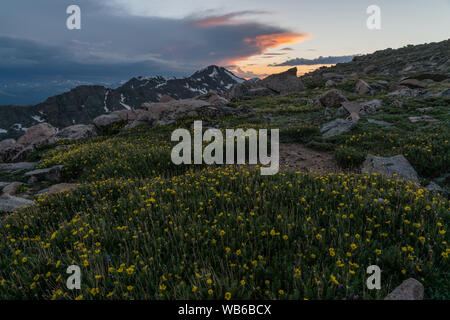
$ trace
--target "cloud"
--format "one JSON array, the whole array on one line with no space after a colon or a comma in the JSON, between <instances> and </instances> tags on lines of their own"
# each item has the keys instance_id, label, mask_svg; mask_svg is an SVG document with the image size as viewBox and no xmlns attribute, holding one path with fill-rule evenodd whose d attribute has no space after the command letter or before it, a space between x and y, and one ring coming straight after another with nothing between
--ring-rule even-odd
<instances>
[{"instance_id":1,"label":"cloud","mask_svg":"<svg viewBox=\"0 0 450 320\"><path fill-rule=\"evenodd\" d=\"M331 64L344 63L352 61L354 55L349 55L347 56L333 56L325 57L321 56L315 59L296 58L294 59L289 60L282 63L269 65L270 66L291 66L308 65Z\"/></svg>"},{"instance_id":2,"label":"cloud","mask_svg":"<svg viewBox=\"0 0 450 320\"><path fill-rule=\"evenodd\" d=\"M279 56L284 55L287 53L264 53L265 56Z\"/></svg>"},{"instance_id":3,"label":"cloud","mask_svg":"<svg viewBox=\"0 0 450 320\"><path fill-rule=\"evenodd\" d=\"M301 33L285 32L281 32L279 33L275 33L258 35L253 38L247 38L243 40L246 42L252 44L259 48L263 51L268 49L277 47L282 45L298 43L305 40L309 38L309 35Z\"/></svg>"},{"instance_id":4,"label":"cloud","mask_svg":"<svg viewBox=\"0 0 450 320\"><path fill-rule=\"evenodd\" d=\"M82 77L103 76L123 78L139 75L185 75L206 65L213 64L227 65L261 54L268 49L299 42L307 38L306 34L266 24L237 19L246 16L267 13L263 11L245 11L228 13L220 16L209 13L202 16L189 16L181 19L131 15L121 8L112 6L110 1L102 0L96 1L78 0L82 15L81 30L67 30L64 23L67 16L65 10L70 1L62 0L57 2L49 0L25 0L18 2L7 2L5 10L0 11L0 78L15 77L55 76L60 77Z\"/></svg>"},{"instance_id":5,"label":"cloud","mask_svg":"<svg viewBox=\"0 0 450 320\"><path fill-rule=\"evenodd\" d=\"M211 16L203 18L194 19L195 25L199 27L210 27L226 25L231 24L242 24L247 22L240 20L235 20L235 18L240 17L247 15L253 15L268 14L268 11L240 11L238 12L234 12L222 15Z\"/></svg>"}]
</instances>

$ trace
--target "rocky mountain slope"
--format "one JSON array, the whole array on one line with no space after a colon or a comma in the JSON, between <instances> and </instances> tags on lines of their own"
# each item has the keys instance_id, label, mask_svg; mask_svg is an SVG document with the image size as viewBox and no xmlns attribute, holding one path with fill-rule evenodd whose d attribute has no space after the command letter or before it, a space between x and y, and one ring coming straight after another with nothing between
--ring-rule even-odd
<instances>
[{"instance_id":1,"label":"rocky mountain slope","mask_svg":"<svg viewBox=\"0 0 450 320\"><path fill-rule=\"evenodd\" d=\"M137 109L143 102L158 102L163 95L167 95L177 99L189 98L212 91L223 93L231 88L235 84L244 81L224 68L216 66L210 66L196 72L189 77L177 79L166 79L162 77L155 77L151 78L139 77L133 78L121 86L115 89L110 89L103 86L97 86L87 85L79 86L63 94L51 97L42 103L32 106L0 106L0 140L8 138L21 136L27 128L42 122L47 122L59 129L76 124L84 124L91 123L94 118L102 114L118 110Z\"/></svg>"},{"instance_id":2,"label":"rocky mountain slope","mask_svg":"<svg viewBox=\"0 0 450 320\"><path fill-rule=\"evenodd\" d=\"M358 77L386 77L399 79L405 77L413 77L418 80L431 79L435 81L442 81L450 76L450 39L441 42L417 45L410 45L397 49L390 49L380 50L373 53L354 57L353 61L346 63L340 63L333 67L323 67L302 77L302 80L311 87L323 81L324 82L331 79L338 79L351 76Z\"/></svg>"}]
</instances>

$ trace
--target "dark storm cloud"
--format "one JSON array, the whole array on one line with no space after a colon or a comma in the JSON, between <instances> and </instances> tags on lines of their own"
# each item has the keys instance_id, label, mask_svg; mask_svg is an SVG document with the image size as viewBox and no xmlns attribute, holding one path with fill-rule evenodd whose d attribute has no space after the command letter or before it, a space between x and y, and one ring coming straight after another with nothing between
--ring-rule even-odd
<instances>
[{"instance_id":1,"label":"dark storm cloud","mask_svg":"<svg viewBox=\"0 0 450 320\"><path fill-rule=\"evenodd\" d=\"M261 53L272 43L266 40L281 38L298 35L285 29L257 23L244 22L236 23L227 23L230 19L249 14L258 14L258 12L235 12L227 15L196 18L175 19L152 17L133 16L105 1L79 1L24 0L14 3L2 4L0 15L0 77L45 76L57 75L67 77L90 76L115 76L120 77L157 74L172 75L186 74L205 65L226 63ZM78 4L81 8L81 30L66 30L66 7L72 4Z\"/></svg>"},{"instance_id":2,"label":"dark storm cloud","mask_svg":"<svg viewBox=\"0 0 450 320\"><path fill-rule=\"evenodd\" d=\"M269 66L290 66L309 65L328 64L332 64L343 63L352 61L354 55L350 55L348 56L335 56L323 57L321 56L315 59L311 59L299 58L292 59L279 64L274 64Z\"/></svg>"}]
</instances>

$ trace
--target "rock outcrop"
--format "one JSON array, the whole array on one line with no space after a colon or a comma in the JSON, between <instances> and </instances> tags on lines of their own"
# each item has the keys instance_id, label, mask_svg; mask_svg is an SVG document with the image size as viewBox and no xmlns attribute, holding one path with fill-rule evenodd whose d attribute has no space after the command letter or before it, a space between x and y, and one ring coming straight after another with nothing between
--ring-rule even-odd
<instances>
[{"instance_id":1,"label":"rock outcrop","mask_svg":"<svg viewBox=\"0 0 450 320\"><path fill-rule=\"evenodd\" d=\"M374 173L381 174L389 178L395 178L413 182L416 183L420 183L419 178L417 173L407 160L403 155L399 155L391 157L379 157L369 154L366 158L362 166L361 172L366 173Z\"/></svg>"}]
</instances>

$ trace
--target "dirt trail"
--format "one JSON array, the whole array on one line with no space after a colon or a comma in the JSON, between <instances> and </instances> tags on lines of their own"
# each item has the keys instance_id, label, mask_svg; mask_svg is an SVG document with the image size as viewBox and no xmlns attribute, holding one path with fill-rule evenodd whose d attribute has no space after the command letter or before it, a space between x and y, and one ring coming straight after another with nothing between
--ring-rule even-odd
<instances>
[{"instance_id":1,"label":"dirt trail","mask_svg":"<svg viewBox=\"0 0 450 320\"><path fill-rule=\"evenodd\" d=\"M333 153L325 151L320 151L309 148L301 144L295 143L280 143L279 149L280 155L280 169L283 170L307 171L323 173L338 172L344 172L338 165L334 157Z\"/></svg>"}]
</instances>

